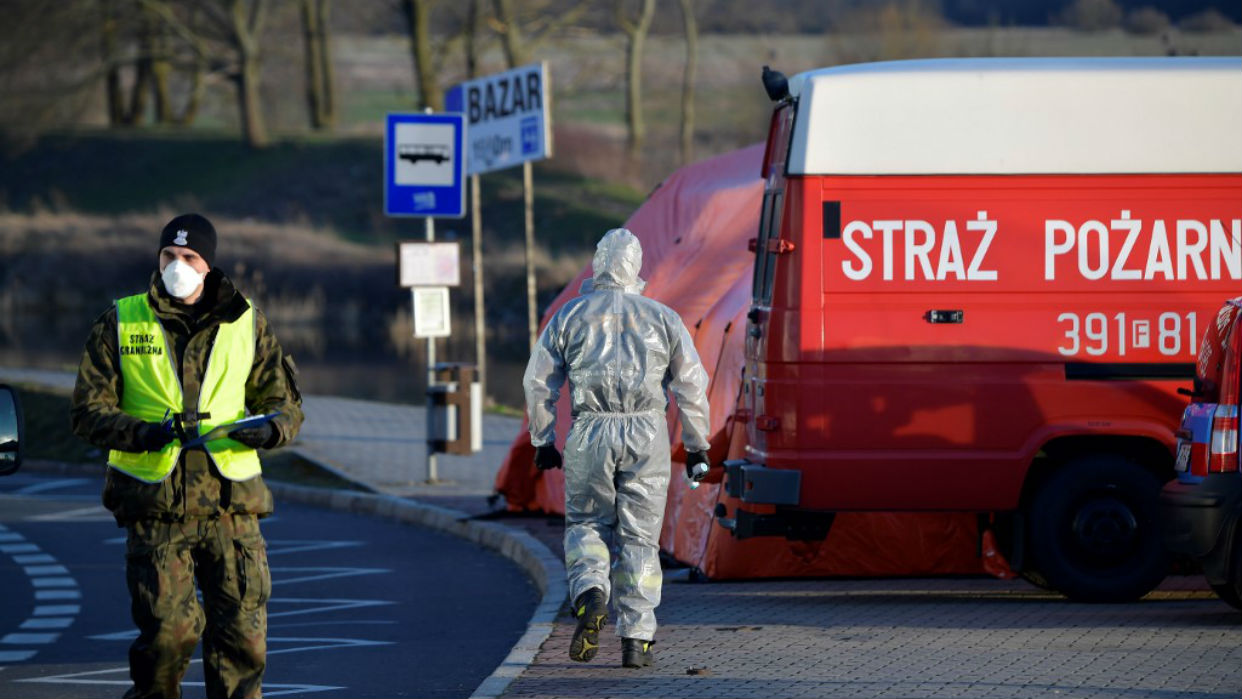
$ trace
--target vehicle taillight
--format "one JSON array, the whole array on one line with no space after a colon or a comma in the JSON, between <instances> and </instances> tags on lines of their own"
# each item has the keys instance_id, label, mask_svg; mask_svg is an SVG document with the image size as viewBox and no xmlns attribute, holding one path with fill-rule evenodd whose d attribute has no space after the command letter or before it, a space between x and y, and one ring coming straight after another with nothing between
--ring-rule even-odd
<instances>
[{"instance_id":1,"label":"vehicle taillight","mask_svg":"<svg viewBox=\"0 0 1242 699\"><path fill-rule=\"evenodd\" d=\"M1239 470L1239 420L1238 405L1221 405L1217 407L1213 420L1212 429L1208 446L1208 472L1233 472Z\"/></svg>"},{"instance_id":2,"label":"vehicle taillight","mask_svg":"<svg viewBox=\"0 0 1242 699\"><path fill-rule=\"evenodd\" d=\"M1208 472L1235 472L1239 470L1239 399L1242 364L1237 345L1242 338L1238 336L1242 330L1242 326L1234 325L1231 341L1225 352L1225 361L1222 371L1219 403L1214 413L1211 432L1208 442Z\"/></svg>"}]
</instances>

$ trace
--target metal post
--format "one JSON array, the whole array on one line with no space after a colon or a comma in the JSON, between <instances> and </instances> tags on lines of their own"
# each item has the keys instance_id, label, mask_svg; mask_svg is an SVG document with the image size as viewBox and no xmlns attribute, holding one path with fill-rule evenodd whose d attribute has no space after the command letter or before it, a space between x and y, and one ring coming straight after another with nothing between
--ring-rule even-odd
<instances>
[{"instance_id":1,"label":"metal post","mask_svg":"<svg viewBox=\"0 0 1242 699\"><path fill-rule=\"evenodd\" d=\"M478 174L470 176L472 193L471 208L472 232L472 257L474 292L475 330L475 353L480 394L486 399L487 394L486 385L486 341L483 273L483 260L481 246L482 229L481 218L481 187L480 178Z\"/></svg>"},{"instance_id":2,"label":"metal post","mask_svg":"<svg viewBox=\"0 0 1242 699\"><path fill-rule=\"evenodd\" d=\"M538 325L536 303L536 290L534 262L533 181L532 164L529 160L523 163L523 171L525 215L526 270L527 292L529 348L533 352L537 339Z\"/></svg>"},{"instance_id":3,"label":"metal post","mask_svg":"<svg viewBox=\"0 0 1242 699\"><path fill-rule=\"evenodd\" d=\"M427 341L427 402L426 413L427 483L437 483L436 455L430 444L433 419L434 404L430 392L430 388L435 382L435 375L436 351L435 338L429 337ZM435 238L434 219L428 216L425 221L426 242L434 242Z\"/></svg>"}]
</instances>

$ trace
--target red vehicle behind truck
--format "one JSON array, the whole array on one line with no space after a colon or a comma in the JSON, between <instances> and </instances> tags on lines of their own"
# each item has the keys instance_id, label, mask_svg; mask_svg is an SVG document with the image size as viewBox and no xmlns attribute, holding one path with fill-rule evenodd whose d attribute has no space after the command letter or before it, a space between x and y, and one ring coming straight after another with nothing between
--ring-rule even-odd
<instances>
[{"instance_id":1,"label":"red vehicle behind truck","mask_svg":"<svg viewBox=\"0 0 1242 699\"><path fill-rule=\"evenodd\" d=\"M1242 411L1242 295L1224 304L1206 330L1200 349L1191 401L1184 411L1178 437L1175 466L1176 479L1166 484L1161 494L1165 542L1170 550L1193 557L1199 561L1208 582L1220 597L1235 608L1242 609L1242 445L1239 440L1239 416Z\"/></svg>"},{"instance_id":2,"label":"red vehicle behind truck","mask_svg":"<svg viewBox=\"0 0 1242 699\"><path fill-rule=\"evenodd\" d=\"M1202 335L1222 302L1242 286L1242 58L1162 58L1158 59L951 59L842 66L785 77L765 70L764 82L775 104L764 163L765 187L750 308L742 411L748 439L745 458L726 462L726 489L740 504L717 519L736 536L823 539L838 511L967 511L986 517L1013 569L1078 601L1140 598L1164 577L1168 559L1159 534L1159 492L1172 475L1176 430Z\"/></svg>"}]
</instances>

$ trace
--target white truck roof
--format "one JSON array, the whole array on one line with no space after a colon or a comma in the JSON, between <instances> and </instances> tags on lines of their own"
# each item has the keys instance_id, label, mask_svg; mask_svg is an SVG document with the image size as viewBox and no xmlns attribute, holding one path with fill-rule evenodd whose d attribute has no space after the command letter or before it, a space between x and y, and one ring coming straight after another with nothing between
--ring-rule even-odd
<instances>
[{"instance_id":1,"label":"white truck roof","mask_svg":"<svg viewBox=\"0 0 1242 699\"><path fill-rule=\"evenodd\" d=\"M800 73L789 80L790 92L799 101L787 167L790 174L913 174L1242 173L1242 57L1174 58L1045 58L935 59L848 65Z\"/></svg>"}]
</instances>

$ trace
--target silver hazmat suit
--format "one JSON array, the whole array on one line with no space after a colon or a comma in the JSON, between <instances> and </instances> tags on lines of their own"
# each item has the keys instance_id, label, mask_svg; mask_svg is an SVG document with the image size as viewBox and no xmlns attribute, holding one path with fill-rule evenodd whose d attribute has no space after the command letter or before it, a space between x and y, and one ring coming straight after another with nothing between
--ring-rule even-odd
<instances>
[{"instance_id":1,"label":"silver hazmat suit","mask_svg":"<svg viewBox=\"0 0 1242 699\"><path fill-rule=\"evenodd\" d=\"M566 528L564 543L571 599L596 586L613 602L619 636L652 641L657 625L654 611L661 599L662 577L658 546L671 468L666 412L670 392L679 406L683 440L688 452L708 449L709 407L706 396L708 379L686 327L675 311L640 294L645 284L639 277L643 252L639 240L627 229L612 229L599 242L593 261L594 278L583 284L582 294L565 304L546 325L523 376L532 443L535 447L555 443L556 402L565 379L569 378L574 420L564 450Z\"/></svg>"}]
</instances>

